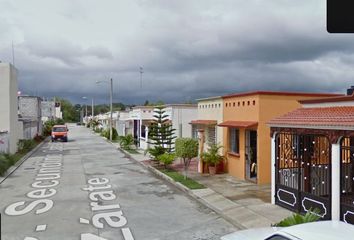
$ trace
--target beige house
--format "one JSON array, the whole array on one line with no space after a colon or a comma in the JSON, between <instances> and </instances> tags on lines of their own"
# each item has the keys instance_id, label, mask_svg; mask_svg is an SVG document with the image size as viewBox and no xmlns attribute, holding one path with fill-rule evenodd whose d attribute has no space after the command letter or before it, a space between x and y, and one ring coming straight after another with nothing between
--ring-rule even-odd
<instances>
[{"instance_id":1,"label":"beige house","mask_svg":"<svg viewBox=\"0 0 354 240\"><path fill-rule=\"evenodd\" d=\"M222 145L223 141L223 128L216 126L223 121L223 101L219 95L218 97L214 97L199 99L197 99L198 105L197 118L190 122L192 126L193 138L198 138L198 130L204 130L205 140L206 144L204 145L206 150L210 144L218 144Z\"/></svg>"},{"instance_id":2,"label":"beige house","mask_svg":"<svg viewBox=\"0 0 354 240\"><path fill-rule=\"evenodd\" d=\"M199 139L200 143L204 142L204 146L200 148L199 152L205 151L213 144L217 144L223 146L223 129L217 125L223 122L223 99L219 96L217 97L212 97L208 98L198 99L198 104L197 117L190 122L192 128L192 132L193 138ZM204 166L201 161L198 164L198 172L205 172ZM222 149L220 149L220 154L222 154Z\"/></svg>"}]
</instances>

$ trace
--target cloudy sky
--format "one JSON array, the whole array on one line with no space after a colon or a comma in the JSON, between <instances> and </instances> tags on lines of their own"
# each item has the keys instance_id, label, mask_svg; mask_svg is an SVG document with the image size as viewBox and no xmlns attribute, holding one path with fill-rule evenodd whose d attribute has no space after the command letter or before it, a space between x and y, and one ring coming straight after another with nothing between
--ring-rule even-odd
<instances>
[{"instance_id":1,"label":"cloudy sky","mask_svg":"<svg viewBox=\"0 0 354 240\"><path fill-rule=\"evenodd\" d=\"M19 71L19 88L24 93L49 97L54 95L68 98L75 102L83 102L81 96L93 97L100 103L108 101L108 85L103 83L97 86L96 81L114 79L114 100L137 104L142 103L147 99L151 101L162 100L169 103L190 101L197 98L251 90L274 90L328 92L344 92L347 87L354 84L354 34L328 34L326 30L326 1L320 0L107 0L0 0L0 61L12 62L11 46L13 41L15 49L15 64ZM142 89L140 85L139 66L144 68Z\"/></svg>"}]
</instances>

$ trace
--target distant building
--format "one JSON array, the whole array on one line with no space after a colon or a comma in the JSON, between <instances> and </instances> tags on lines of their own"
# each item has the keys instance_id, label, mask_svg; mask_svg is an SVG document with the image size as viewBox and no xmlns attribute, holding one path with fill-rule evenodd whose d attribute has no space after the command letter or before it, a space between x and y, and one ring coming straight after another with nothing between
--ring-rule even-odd
<instances>
[{"instance_id":1,"label":"distant building","mask_svg":"<svg viewBox=\"0 0 354 240\"><path fill-rule=\"evenodd\" d=\"M45 100L41 102L42 121L45 122L49 120L60 119L62 119L63 116L62 115L61 107L59 102L57 102L50 100Z\"/></svg>"},{"instance_id":2,"label":"distant building","mask_svg":"<svg viewBox=\"0 0 354 240\"><path fill-rule=\"evenodd\" d=\"M22 127L18 120L18 100L17 96L18 92L17 71L11 64L7 63L0 63L0 132L2 132L0 141L0 145L7 145L7 149L5 149L5 152L14 153L17 151L17 144L21 131ZM2 139L6 139L5 141Z\"/></svg>"},{"instance_id":3,"label":"distant building","mask_svg":"<svg viewBox=\"0 0 354 240\"><path fill-rule=\"evenodd\" d=\"M24 123L23 124L23 138L26 139L31 139L35 137L37 135L41 135L42 133L42 122L41 118L42 118L41 106L42 100L40 97L34 96L19 96L18 98L19 110L18 109L19 116L19 120Z\"/></svg>"}]
</instances>

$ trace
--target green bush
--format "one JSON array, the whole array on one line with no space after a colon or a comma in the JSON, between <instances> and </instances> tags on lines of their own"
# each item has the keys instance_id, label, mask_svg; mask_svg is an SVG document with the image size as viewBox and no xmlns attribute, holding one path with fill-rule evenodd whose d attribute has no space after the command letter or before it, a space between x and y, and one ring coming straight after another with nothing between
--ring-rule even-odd
<instances>
[{"instance_id":1,"label":"green bush","mask_svg":"<svg viewBox=\"0 0 354 240\"><path fill-rule=\"evenodd\" d=\"M164 165L166 169L168 165L172 164L176 156L174 153L165 153L161 155L160 155L157 157L158 161Z\"/></svg>"},{"instance_id":2,"label":"green bush","mask_svg":"<svg viewBox=\"0 0 354 240\"><path fill-rule=\"evenodd\" d=\"M175 152L177 157L182 158L184 165L184 176L186 180L189 166L192 159L198 156L198 142L196 139L188 138L177 138L175 142Z\"/></svg>"},{"instance_id":3,"label":"green bush","mask_svg":"<svg viewBox=\"0 0 354 240\"><path fill-rule=\"evenodd\" d=\"M31 140L19 140L18 145L18 152L21 153L25 153L33 149L36 145L36 141L33 139L29 139Z\"/></svg>"},{"instance_id":4,"label":"green bush","mask_svg":"<svg viewBox=\"0 0 354 240\"><path fill-rule=\"evenodd\" d=\"M208 151L202 154L202 158L204 162L205 162L211 166L216 166L219 162L223 160L223 155L222 157L219 153L219 149L223 148L222 147L215 144L212 144L208 150Z\"/></svg>"},{"instance_id":5,"label":"green bush","mask_svg":"<svg viewBox=\"0 0 354 240\"><path fill-rule=\"evenodd\" d=\"M150 148L146 151L153 157L153 160L158 161L158 157L163 154L166 153L167 149L161 146L155 146L154 148Z\"/></svg>"},{"instance_id":6,"label":"green bush","mask_svg":"<svg viewBox=\"0 0 354 240\"><path fill-rule=\"evenodd\" d=\"M316 208L313 212L312 210L308 211L305 215L298 214L296 213L291 216L284 219L278 223L276 224L274 224L274 226L279 227L286 227L295 225L300 224L313 222L317 221L321 218L319 215L319 210L317 209Z\"/></svg>"},{"instance_id":7,"label":"green bush","mask_svg":"<svg viewBox=\"0 0 354 240\"><path fill-rule=\"evenodd\" d=\"M3 154L0 154L0 176L3 176L6 172L10 165L9 162L8 158Z\"/></svg>"},{"instance_id":8,"label":"green bush","mask_svg":"<svg viewBox=\"0 0 354 240\"><path fill-rule=\"evenodd\" d=\"M106 137L104 138L110 139L110 129L108 128L106 129L101 132L101 136ZM112 128L112 140L116 140L118 138L118 134L115 128Z\"/></svg>"},{"instance_id":9,"label":"green bush","mask_svg":"<svg viewBox=\"0 0 354 240\"><path fill-rule=\"evenodd\" d=\"M190 138L177 138L175 142L175 146L176 156L181 158L184 159L191 159L198 156L198 141L194 139Z\"/></svg>"},{"instance_id":10,"label":"green bush","mask_svg":"<svg viewBox=\"0 0 354 240\"><path fill-rule=\"evenodd\" d=\"M122 149L123 148L125 150L131 150L131 146L134 145L134 137L130 134L126 135L128 136L120 136L118 139L119 143Z\"/></svg>"}]
</instances>

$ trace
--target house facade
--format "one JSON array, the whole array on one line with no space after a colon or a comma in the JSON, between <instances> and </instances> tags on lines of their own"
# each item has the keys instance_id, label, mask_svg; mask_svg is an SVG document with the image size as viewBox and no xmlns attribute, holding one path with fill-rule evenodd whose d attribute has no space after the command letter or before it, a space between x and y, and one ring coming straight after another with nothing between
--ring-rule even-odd
<instances>
[{"instance_id":1,"label":"house facade","mask_svg":"<svg viewBox=\"0 0 354 240\"><path fill-rule=\"evenodd\" d=\"M22 138L25 139L32 139L37 135L41 135L43 127L42 126L42 119L41 106L42 100L40 97L32 96L19 96L18 99L18 105L19 103L18 109L19 119L23 124L23 134Z\"/></svg>"},{"instance_id":2,"label":"house facade","mask_svg":"<svg viewBox=\"0 0 354 240\"><path fill-rule=\"evenodd\" d=\"M60 104L61 103L50 100L42 100L41 102L41 106L42 122L45 122L49 120L60 119L62 119L63 118Z\"/></svg>"},{"instance_id":3,"label":"house facade","mask_svg":"<svg viewBox=\"0 0 354 240\"><path fill-rule=\"evenodd\" d=\"M312 99L322 97L328 97L339 96L332 94L300 93L294 92L275 92L260 91L256 92L240 93L223 96L223 122L217 125L224 128L223 133L224 154L227 160L227 169L229 174L238 178L252 181L258 184L267 184L271 182L271 153L270 148L271 142L269 136L270 132L270 128L267 124L268 121L275 117L286 113L300 107L299 99Z\"/></svg>"},{"instance_id":4,"label":"house facade","mask_svg":"<svg viewBox=\"0 0 354 240\"><path fill-rule=\"evenodd\" d=\"M301 101L302 107L270 121L272 142L271 148L272 156L272 203L276 204L296 212L304 213L316 209L320 212L316 213L323 219L341 220L354 225L354 98L354 94L343 97Z\"/></svg>"},{"instance_id":5,"label":"house facade","mask_svg":"<svg viewBox=\"0 0 354 240\"><path fill-rule=\"evenodd\" d=\"M168 104L164 106L164 108L165 114L172 125L172 128L175 129L174 136L176 138L191 138L192 136L192 126L189 124L192 120L197 118L198 113L198 109L197 105L193 104Z\"/></svg>"},{"instance_id":6,"label":"house facade","mask_svg":"<svg viewBox=\"0 0 354 240\"><path fill-rule=\"evenodd\" d=\"M152 106L137 106L132 108L132 109L129 113L129 118L132 122L132 131L134 139L138 147L145 150L148 149L149 145L148 138L148 133L149 127L151 123L153 120L154 111L154 107Z\"/></svg>"},{"instance_id":7,"label":"house facade","mask_svg":"<svg viewBox=\"0 0 354 240\"><path fill-rule=\"evenodd\" d=\"M7 63L0 63L0 132L2 132L2 135L6 134L7 144L4 140L0 142L1 145L7 145L7 148L5 152L11 153L15 153L17 150L17 143L20 136L22 127L20 122L18 120L18 90L17 75L17 71L11 64Z\"/></svg>"},{"instance_id":8,"label":"house facade","mask_svg":"<svg viewBox=\"0 0 354 240\"><path fill-rule=\"evenodd\" d=\"M223 107L224 107L222 98L220 97L214 97L201 99L197 99L198 103L197 118L192 120L190 123L192 126L192 134L193 138L198 138L198 131L203 130L206 144L204 146L205 150L212 144L218 144L222 145L223 141L223 129L217 125L223 122Z\"/></svg>"},{"instance_id":9,"label":"house facade","mask_svg":"<svg viewBox=\"0 0 354 240\"><path fill-rule=\"evenodd\" d=\"M121 136L126 136L130 134L133 135L133 121L130 119L129 114L130 111L119 111L118 114L118 118L116 123L116 127L118 135Z\"/></svg>"}]
</instances>

